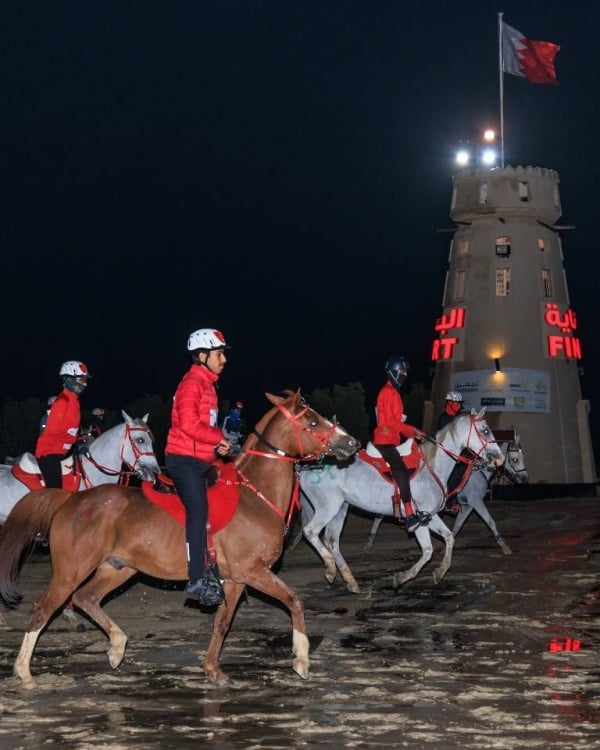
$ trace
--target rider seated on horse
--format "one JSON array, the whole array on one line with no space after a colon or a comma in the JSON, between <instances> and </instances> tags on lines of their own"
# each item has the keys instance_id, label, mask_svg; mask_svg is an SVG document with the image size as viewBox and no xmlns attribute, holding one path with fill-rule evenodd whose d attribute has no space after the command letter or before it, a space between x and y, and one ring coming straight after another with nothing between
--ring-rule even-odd
<instances>
[{"instance_id":1,"label":"rider seated on horse","mask_svg":"<svg viewBox=\"0 0 600 750\"><path fill-rule=\"evenodd\" d=\"M87 386L90 376L86 365L80 361L71 360L63 363L59 372L63 385L63 389L50 406L45 428L38 438L35 451L41 473L47 488L62 488L62 476L61 461L67 454L77 439L79 431L81 415L79 397Z\"/></svg>"},{"instance_id":2,"label":"rider seated on horse","mask_svg":"<svg viewBox=\"0 0 600 750\"><path fill-rule=\"evenodd\" d=\"M444 410L439 416L437 422L437 429L438 431L450 423L459 416L463 407L463 397L461 393L457 391L449 391L445 397L445 403ZM467 468L467 464L458 460L448 480L447 487L447 494L445 510L455 514L460 511L460 506L453 491L459 486Z\"/></svg>"},{"instance_id":3,"label":"rider seated on horse","mask_svg":"<svg viewBox=\"0 0 600 750\"><path fill-rule=\"evenodd\" d=\"M407 377L410 365L404 356L392 355L386 360L385 367L387 381L378 394L376 405L376 414L377 424L373 437L373 443L390 467L394 480L398 486L405 511L407 530L411 532L418 528L422 521L429 520L429 515L413 509L409 477L410 473L396 447L408 438L423 439L426 435L419 429L406 423L405 419L401 388Z\"/></svg>"},{"instance_id":4,"label":"rider seated on horse","mask_svg":"<svg viewBox=\"0 0 600 750\"><path fill-rule=\"evenodd\" d=\"M192 365L181 381L175 393L165 453L166 467L186 511L186 540L189 582L186 588L187 592L198 597L201 604L211 606L223 601L224 596L216 564L208 559L206 530L208 509L207 492L207 475L216 456L226 456L232 447L217 424L218 402L215 385L227 361L225 351L228 347L222 333L217 329L203 328L190 333L187 347L192 359Z\"/></svg>"}]
</instances>

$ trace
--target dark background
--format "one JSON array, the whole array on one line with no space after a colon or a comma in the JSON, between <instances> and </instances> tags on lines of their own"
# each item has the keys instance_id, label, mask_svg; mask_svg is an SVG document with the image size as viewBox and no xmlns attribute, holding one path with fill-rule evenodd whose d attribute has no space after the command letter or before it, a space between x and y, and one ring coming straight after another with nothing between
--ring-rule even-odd
<instances>
[{"instance_id":1,"label":"dark background","mask_svg":"<svg viewBox=\"0 0 600 750\"><path fill-rule=\"evenodd\" d=\"M528 37L562 44L556 63L559 86L537 86L512 76L505 76L506 164L543 166L560 172L563 222L578 228L563 235L566 270L584 352L582 390L594 402L594 384L600 370L596 332L599 267L596 218L599 133L600 5L586 2L505 2L500 9L481 2L421 2L184 0L4 1L0 9L2 87L0 172L3 185L0 397L46 396L58 390L57 368L64 359L83 359L94 376L83 405L120 407L143 393L171 394L188 364L186 341L192 329L219 326L234 347L220 387L222 398L245 400L249 420L267 408L261 393L299 385L306 389L361 380L371 401L383 378L382 363L389 351L407 354L417 379L428 380L433 321L439 316L450 235L435 230L452 225L448 217L455 145L499 121L497 11Z\"/></svg>"}]
</instances>

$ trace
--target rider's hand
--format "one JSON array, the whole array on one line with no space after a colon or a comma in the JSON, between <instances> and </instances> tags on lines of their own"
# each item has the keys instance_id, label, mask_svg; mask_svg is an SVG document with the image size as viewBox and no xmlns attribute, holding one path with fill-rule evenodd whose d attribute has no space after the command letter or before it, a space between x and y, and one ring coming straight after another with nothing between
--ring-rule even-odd
<instances>
[{"instance_id":1,"label":"rider's hand","mask_svg":"<svg viewBox=\"0 0 600 750\"><path fill-rule=\"evenodd\" d=\"M230 441L225 438L223 438L217 445L215 449L217 454L220 456L224 456L228 454L231 449L231 445Z\"/></svg>"},{"instance_id":2,"label":"rider's hand","mask_svg":"<svg viewBox=\"0 0 600 750\"><path fill-rule=\"evenodd\" d=\"M415 428L415 432L414 439L418 442L422 442L427 439L425 438L427 437L426 433L421 430L417 428Z\"/></svg>"}]
</instances>

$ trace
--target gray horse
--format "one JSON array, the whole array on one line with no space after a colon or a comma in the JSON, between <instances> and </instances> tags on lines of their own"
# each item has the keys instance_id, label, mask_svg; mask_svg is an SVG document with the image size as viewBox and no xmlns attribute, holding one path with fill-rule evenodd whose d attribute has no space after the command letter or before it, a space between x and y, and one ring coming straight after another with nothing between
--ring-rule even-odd
<instances>
[{"instance_id":1,"label":"gray horse","mask_svg":"<svg viewBox=\"0 0 600 750\"><path fill-rule=\"evenodd\" d=\"M322 470L302 472L300 480L303 504L310 503L314 514L303 527L304 536L313 545L324 562L326 579L332 583L338 569L350 591L358 593L360 589L340 551L339 538L350 505L377 515L393 515L391 485L368 463L358 458L345 468L327 465ZM478 413L474 409L470 414L458 418L438 433L438 440L423 445L420 464L410 483L414 503L419 510L429 512L431 519L428 524L420 526L414 533L421 548L421 558L410 569L394 574L394 588L415 577L432 556L433 548L430 531L442 537L445 543L445 553L442 561L432 575L437 584L450 568L454 541L454 536L439 516L445 505L445 488L457 456L467 447L475 454L477 463L483 462L495 468L503 464L505 457L484 418L485 408ZM327 545L321 540L320 533L327 526Z\"/></svg>"},{"instance_id":2,"label":"gray horse","mask_svg":"<svg viewBox=\"0 0 600 750\"><path fill-rule=\"evenodd\" d=\"M81 457L82 468L84 473L80 479L79 490L105 483L115 483L119 480L123 463L127 465L131 472L146 480L154 478L160 470L153 447L152 435L147 425L148 413L142 419L130 417L126 412L122 411L124 422L106 431L93 441L89 449L89 454ZM29 492L28 486L16 478L12 472L13 465L0 465L0 524L4 523L11 510L20 499ZM13 460L25 470L34 474L39 473L36 460L32 454L28 453ZM74 459L68 458L63 461L63 473L68 473Z\"/></svg>"},{"instance_id":3,"label":"gray horse","mask_svg":"<svg viewBox=\"0 0 600 750\"><path fill-rule=\"evenodd\" d=\"M492 486L491 483L493 479L500 481L506 480L515 484L525 483L529 480L518 431L510 431L495 432L498 442L506 457L505 463L495 470L482 466L473 471L465 485L457 494L457 499L460 505L460 510L457 516L452 530L455 537L474 510L490 529L496 541L505 555L511 555L512 551L498 530L496 524L485 503L485 499ZM367 547L372 547L384 516L376 516L368 536ZM329 538L331 534L327 526L324 533L325 538ZM505 433L511 433L505 437L500 436Z\"/></svg>"}]
</instances>

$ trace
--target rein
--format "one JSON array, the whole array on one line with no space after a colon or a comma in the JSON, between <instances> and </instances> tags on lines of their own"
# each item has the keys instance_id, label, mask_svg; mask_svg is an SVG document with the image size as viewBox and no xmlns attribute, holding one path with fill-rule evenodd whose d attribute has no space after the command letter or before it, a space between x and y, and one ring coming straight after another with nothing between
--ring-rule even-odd
<instances>
[{"instance_id":1,"label":"rein","mask_svg":"<svg viewBox=\"0 0 600 750\"><path fill-rule=\"evenodd\" d=\"M279 461L291 462L297 465L302 462L313 462L319 460L323 453L327 451L329 441L337 428L337 422L333 421L331 429L324 435L298 423L300 419L310 410L306 405L298 414L294 415L283 405L279 405L278 409L293 426L295 439L297 443L299 455L295 455L274 445L261 433L257 429L253 431L258 440L264 444L271 452L262 451L250 448L242 450L241 455L245 454L262 458L273 459ZM291 502L286 513L264 495L243 473L236 465L236 470L242 481L234 483L241 486L245 486L253 492L281 517L284 523L284 535L288 532L294 510L301 508L299 497L300 482L297 467L294 472ZM305 453L305 449L301 439L301 432L307 433L321 445L322 450L317 453Z\"/></svg>"},{"instance_id":2,"label":"rein","mask_svg":"<svg viewBox=\"0 0 600 750\"><path fill-rule=\"evenodd\" d=\"M88 449L84 455L87 459L98 471L107 476L120 476L120 484L127 486L131 477L137 474L136 468L139 460L142 456L154 455L154 451L141 451L130 434L137 431L146 433L150 432L148 427L132 426L126 423L124 435L121 444L120 451L121 465L124 464L129 468L129 471L115 470L100 463L93 457ZM92 487L90 481L85 471L82 461L80 459L79 463L80 471L86 488ZM128 439L134 458L133 464L126 460L124 453L126 444Z\"/></svg>"},{"instance_id":3,"label":"rein","mask_svg":"<svg viewBox=\"0 0 600 750\"><path fill-rule=\"evenodd\" d=\"M255 428L253 432L260 442L264 443L273 453L268 453L251 449L244 450L245 454L268 458L273 458L279 460L285 460L294 462L303 461L308 462L318 460L324 451L326 452L329 440L337 428L337 422L334 421L331 428L327 434L323 435L303 425L299 425L298 420L308 412L309 408L308 405L300 412L296 415L291 414L287 408L281 405L278 408L294 428L294 434L299 450L299 456L290 453L273 445L266 437ZM318 441L324 450L317 453L305 454L301 438L300 432L305 432Z\"/></svg>"},{"instance_id":4,"label":"rein","mask_svg":"<svg viewBox=\"0 0 600 750\"><path fill-rule=\"evenodd\" d=\"M448 448L431 436L426 436L426 439L456 461L466 464L466 469L460 483L451 493L447 493L447 489L439 477L433 470L426 457L423 451L419 449L424 463L440 488L445 498L457 495L465 486L473 471L483 468L483 454L489 444L498 442L494 439L490 440L486 440L477 429L476 422L481 420L477 420L474 415L471 415L469 432L466 443L470 441L471 430L475 430L482 444L479 453L470 448L466 448L465 452L471 453L471 456L467 456L458 454Z\"/></svg>"}]
</instances>

